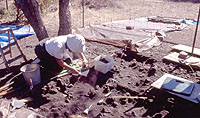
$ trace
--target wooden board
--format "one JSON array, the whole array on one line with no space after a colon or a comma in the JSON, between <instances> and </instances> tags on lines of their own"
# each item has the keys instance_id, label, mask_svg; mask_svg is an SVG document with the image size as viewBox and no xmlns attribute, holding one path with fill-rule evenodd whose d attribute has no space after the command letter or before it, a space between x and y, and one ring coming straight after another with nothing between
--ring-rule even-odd
<instances>
[{"instance_id":1,"label":"wooden board","mask_svg":"<svg viewBox=\"0 0 200 118\"><path fill-rule=\"evenodd\" d=\"M191 54L192 50L192 47L184 45L178 44L180 45L176 45L171 48L173 49L181 51L184 51ZM196 48L194 48L193 54L199 56L200 56L200 49Z\"/></svg>"},{"instance_id":2,"label":"wooden board","mask_svg":"<svg viewBox=\"0 0 200 118\"><path fill-rule=\"evenodd\" d=\"M172 52L172 53L164 57L164 59L177 63L188 66L188 65L185 64L187 63L181 63L179 60L179 56L178 58L179 54L180 53L174 52ZM192 68L200 69L200 58L192 56L188 58L184 61L191 63L190 64L190 66L194 67Z\"/></svg>"},{"instance_id":3,"label":"wooden board","mask_svg":"<svg viewBox=\"0 0 200 118\"><path fill-rule=\"evenodd\" d=\"M183 78L182 78L169 74L165 73L167 74L165 74L160 78L153 83L152 82L151 86L156 88L159 89L160 89L174 95L178 96L182 98L190 101L195 103L199 103L199 101L197 99L198 96L199 98L200 94L200 84L195 83L191 81L187 80ZM163 83L167 77L169 77L179 80L183 81L187 81L195 84L194 88L190 96L188 96L180 94L173 92L168 91L163 89L161 89L161 87Z\"/></svg>"},{"instance_id":4,"label":"wooden board","mask_svg":"<svg viewBox=\"0 0 200 118\"><path fill-rule=\"evenodd\" d=\"M115 47L125 48L125 47L130 49L130 50L134 52L138 52L134 45L131 44L131 41L125 40L96 40L86 39L86 41L88 41L100 43L108 45L117 46Z\"/></svg>"}]
</instances>

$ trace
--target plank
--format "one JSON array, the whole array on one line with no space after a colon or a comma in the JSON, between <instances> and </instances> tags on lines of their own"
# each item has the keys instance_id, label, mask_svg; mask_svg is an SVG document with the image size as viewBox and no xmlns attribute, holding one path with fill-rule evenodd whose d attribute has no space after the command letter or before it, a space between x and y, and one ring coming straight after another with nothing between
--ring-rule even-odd
<instances>
[{"instance_id":1,"label":"plank","mask_svg":"<svg viewBox=\"0 0 200 118\"><path fill-rule=\"evenodd\" d=\"M176 45L172 47L172 49L180 51L184 51L191 54L192 50L192 47L180 44L178 45ZM200 49L196 48L194 48L193 54L199 56L200 56Z\"/></svg>"},{"instance_id":2,"label":"plank","mask_svg":"<svg viewBox=\"0 0 200 118\"><path fill-rule=\"evenodd\" d=\"M132 51L135 52L139 52L137 50L133 45L129 44L129 41L127 40L121 40L123 41L115 40L110 40L112 41L106 40L96 40L86 39L87 41L100 43L108 45L110 45L118 47L123 48L127 47L128 48Z\"/></svg>"},{"instance_id":3,"label":"plank","mask_svg":"<svg viewBox=\"0 0 200 118\"><path fill-rule=\"evenodd\" d=\"M185 63L181 63L179 60L179 56L178 58L179 54L180 53L174 52L171 53L166 56L164 56L164 59L168 60L169 61L170 61L184 65L189 66ZM185 60L185 61L189 63L191 67L198 69L200 69L200 58L192 56L190 56L190 57Z\"/></svg>"},{"instance_id":4,"label":"plank","mask_svg":"<svg viewBox=\"0 0 200 118\"><path fill-rule=\"evenodd\" d=\"M182 78L166 73L164 75L153 83L151 85L152 87L162 90L171 94L182 98L186 100L190 101L194 103L199 103L198 99L196 98L199 97L200 89L200 84L195 83L186 79ZM182 81L187 81L195 84L194 88L190 96L185 96L187 95L180 94L173 92L162 89L161 88L161 87L163 83L167 77L169 77Z\"/></svg>"}]
</instances>

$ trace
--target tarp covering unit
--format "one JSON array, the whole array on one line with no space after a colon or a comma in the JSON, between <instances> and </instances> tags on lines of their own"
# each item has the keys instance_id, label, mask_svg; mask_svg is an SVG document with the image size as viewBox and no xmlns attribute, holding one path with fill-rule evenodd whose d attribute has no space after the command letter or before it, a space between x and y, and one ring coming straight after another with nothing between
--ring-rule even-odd
<instances>
[{"instance_id":1,"label":"tarp covering unit","mask_svg":"<svg viewBox=\"0 0 200 118\"><path fill-rule=\"evenodd\" d=\"M165 33L173 31L177 31L181 30L187 26L188 25L184 22L180 22L176 23L173 19L172 23L161 22L143 21L135 19L133 20L128 20L116 21L105 23L101 25L91 25L87 27L78 29L76 29L74 33L78 33L84 36L87 40L92 41L108 44L120 47L127 47L133 51L138 52L140 52L161 44L162 40L166 37ZM153 17L151 17L151 21ZM158 20L161 21L163 20Z\"/></svg>"}]
</instances>

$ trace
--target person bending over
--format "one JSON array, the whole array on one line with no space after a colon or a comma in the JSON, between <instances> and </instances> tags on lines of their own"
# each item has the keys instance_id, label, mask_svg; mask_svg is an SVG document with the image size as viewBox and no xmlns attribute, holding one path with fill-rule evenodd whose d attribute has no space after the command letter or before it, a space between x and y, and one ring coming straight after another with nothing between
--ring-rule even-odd
<instances>
[{"instance_id":1,"label":"person bending over","mask_svg":"<svg viewBox=\"0 0 200 118\"><path fill-rule=\"evenodd\" d=\"M56 36L58 37L51 38L47 38L39 42L39 43L35 48L35 53L40 60L39 64L48 69L49 70L56 72L60 72L65 68L69 70L74 74L80 74L79 70L78 70L70 65L70 64L72 61L72 56L73 58L76 54L82 61L82 68L84 68L86 67L88 62L86 58L84 53L85 51L85 41L84 37L78 34L67 34L69 35Z\"/></svg>"}]
</instances>

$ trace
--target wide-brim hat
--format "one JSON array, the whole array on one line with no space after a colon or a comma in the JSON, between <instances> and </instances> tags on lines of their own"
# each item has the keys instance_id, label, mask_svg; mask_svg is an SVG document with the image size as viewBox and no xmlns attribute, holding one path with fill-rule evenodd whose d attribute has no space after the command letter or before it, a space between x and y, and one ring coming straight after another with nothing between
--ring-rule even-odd
<instances>
[{"instance_id":1,"label":"wide-brim hat","mask_svg":"<svg viewBox=\"0 0 200 118\"><path fill-rule=\"evenodd\" d=\"M76 34L74 35L69 35L67 38L67 42L66 42L69 49L73 52L79 52L80 53L81 52L85 52L85 47L86 49L85 44L85 39L82 35Z\"/></svg>"}]
</instances>

